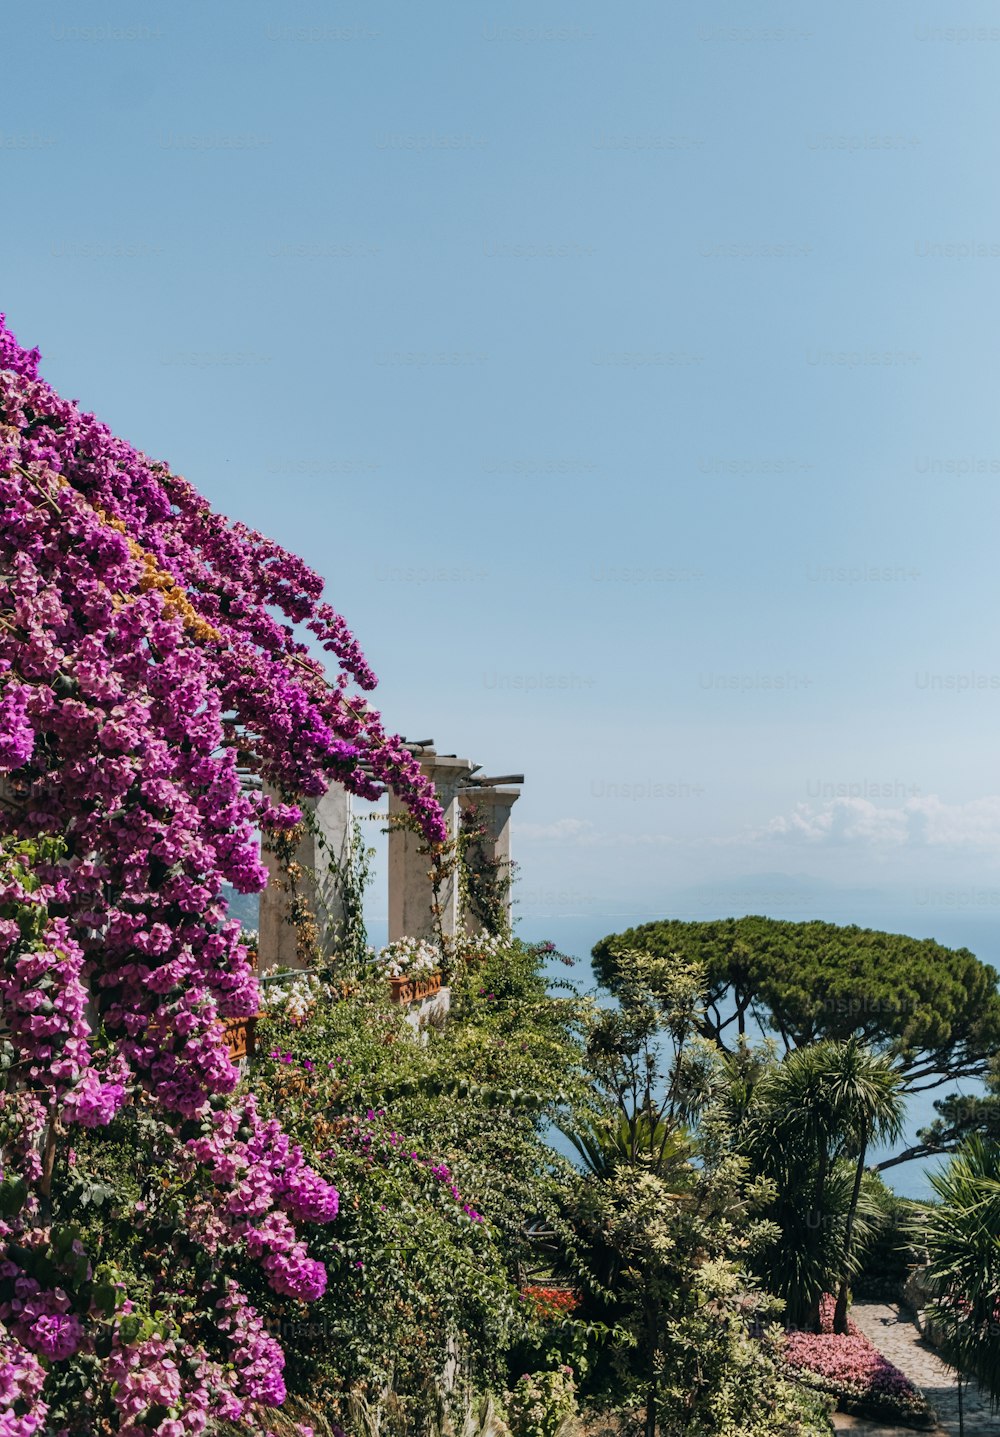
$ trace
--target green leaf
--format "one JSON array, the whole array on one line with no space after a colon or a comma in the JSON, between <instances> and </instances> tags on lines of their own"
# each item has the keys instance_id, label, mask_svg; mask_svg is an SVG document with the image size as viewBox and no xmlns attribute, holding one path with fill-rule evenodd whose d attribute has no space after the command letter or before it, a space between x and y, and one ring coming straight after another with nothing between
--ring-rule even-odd
<instances>
[{"instance_id":1,"label":"green leaf","mask_svg":"<svg viewBox=\"0 0 1000 1437\"><path fill-rule=\"evenodd\" d=\"M28 1190L25 1180L20 1177L7 1177L0 1184L0 1215L6 1218L14 1216L21 1211L27 1198Z\"/></svg>"},{"instance_id":2,"label":"green leaf","mask_svg":"<svg viewBox=\"0 0 1000 1437\"><path fill-rule=\"evenodd\" d=\"M144 1332L144 1328L147 1324L145 1319L135 1314L131 1314L122 1318L118 1328L120 1341L127 1346L133 1345Z\"/></svg>"},{"instance_id":3,"label":"green leaf","mask_svg":"<svg viewBox=\"0 0 1000 1437\"><path fill-rule=\"evenodd\" d=\"M116 1290L113 1285L107 1282L99 1282L94 1285L92 1299L95 1306L105 1317L110 1318L116 1310Z\"/></svg>"}]
</instances>

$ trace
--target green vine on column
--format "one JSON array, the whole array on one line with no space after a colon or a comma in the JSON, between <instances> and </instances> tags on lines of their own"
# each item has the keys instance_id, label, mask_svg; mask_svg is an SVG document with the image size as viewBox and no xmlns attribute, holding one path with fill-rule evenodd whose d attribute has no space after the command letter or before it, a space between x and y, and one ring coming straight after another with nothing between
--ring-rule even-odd
<instances>
[{"instance_id":1,"label":"green vine on column","mask_svg":"<svg viewBox=\"0 0 1000 1437\"><path fill-rule=\"evenodd\" d=\"M492 850L491 834L480 805L473 802L462 808L458 839L459 896L462 927L467 913L473 916L490 936L507 937L511 936L510 895L516 866L510 860L497 858Z\"/></svg>"},{"instance_id":2,"label":"green vine on column","mask_svg":"<svg viewBox=\"0 0 1000 1437\"><path fill-rule=\"evenodd\" d=\"M335 956L343 958L351 970L358 971L367 960L368 936L364 918L364 896L371 883L371 871L375 850L365 844L359 819L352 815L345 855L339 856L319 826L314 811L306 809L306 823L325 862L314 870L317 901L326 907L328 939L323 946L323 959L332 961ZM319 869L333 880L344 917L335 924L331 920L330 906L325 904Z\"/></svg>"},{"instance_id":3,"label":"green vine on column","mask_svg":"<svg viewBox=\"0 0 1000 1437\"><path fill-rule=\"evenodd\" d=\"M441 891L446 880L455 874L459 864L457 840L431 845L423 836L418 824L407 811L382 815L386 820L385 832L390 834L397 830L408 830L420 839L418 853L429 858L431 865L427 873L431 888L431 909L436 939L443 958L443 972L446 979L450 972L455 958L455 938L445 934L443 924L443 907Z\"/></svg>"},{"instance_id":4,"label":"green vine on column","mask_svg":"<svg viewBox=\"0 0 1000 1437\"><path fill-rule=\"evenodd\" d=\"M264 847L277 861L278 871L271 879L272 884L287 897L284 920L296 929L296 957L301 967L312 968L317 965L320 956L318 927L315 916L300 885L309 872L297 859L296 854L307 826L305 816L303 822L293 827L269 833L264 840ZM282 794L282 803L292 803L294 799ZM302 809L304 816L308 811L303 804Z\"/></svg>"}]
</instances>

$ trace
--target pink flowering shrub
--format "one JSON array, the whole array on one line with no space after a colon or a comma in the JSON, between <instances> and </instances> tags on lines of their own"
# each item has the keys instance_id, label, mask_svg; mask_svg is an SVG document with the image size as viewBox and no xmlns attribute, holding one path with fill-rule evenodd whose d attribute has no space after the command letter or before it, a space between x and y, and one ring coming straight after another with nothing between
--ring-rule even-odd
<instances>
[{"instance_id":1,"label":"pink flowering shrub","mask_svg":"<svg viewBox=\"0 0 1000 1437\"><path fill-rule=\"evenodd\" d=\"M131 1437L178 1437L281 1399L281 1347L262 1330L243 1287L263 1284L290 1301L315 1301L328 1280L299 1227L332 1220L338 1194L249 1100L232 1098L239 1077L220 1038L220 1019L253 1014L259 993L238 924L228 919L223 884L254 893L266 884L256 833L286 829L301 817L294 802L338 780L356 794L375 799L389 786L404 800L432 850L447 837L433 790L400 740L387 734L365 696L376 680L343 620L322 599L322 582L302 562L262 536L215 513L189 483L125 443L38 378L39 353L21 348L0 317L0 795L0 1003L10 1028L0 1052L9 1079L0 1095L0 1437L28 1437L86 1393L94 1414ZM174 1252L141 1305L109 1274L101 1275L60 1216L60 1195L72 1191L72 1134L102 1130L137 1103L192 1195L171 1210ZM205 1259L218 1268L195 1293L181 1289L176 1271ZM307 644L330 654L339 672L331 683ZM284 796L280 805L260 796L261 780Z\"/></svg>"},{"instance_id":2,"label":"pink flowering shrub","mask_svg":"<svg viewBox=\"0 0 1000 1437\"><path fill-rule=\"evenodd\" d=\"M39 1437L44 1431L48 1409L40 1394L46 1373L37 1358L15 1339L0 1336L0 1437Z\"/></svg>"},{"instance_id":3,"label":"pink flowering shrub","mask_svg":"<svg viewBox=\"0 0 1000 1437\"><path fill-rule=\"evenodd\" d=\"M904 1374L879 1352L851 1321L847 1335L836 1335L832 1329L834 1299L826 1294L821 1301L821 1333L791 1332L785 1338L784 1357L789 1366L812 1386L832 1394L851 1406L873 1415L884 1414L910 1422L926 1420L928 1414L925 1399Z\"/></svg>"}]
</instances>

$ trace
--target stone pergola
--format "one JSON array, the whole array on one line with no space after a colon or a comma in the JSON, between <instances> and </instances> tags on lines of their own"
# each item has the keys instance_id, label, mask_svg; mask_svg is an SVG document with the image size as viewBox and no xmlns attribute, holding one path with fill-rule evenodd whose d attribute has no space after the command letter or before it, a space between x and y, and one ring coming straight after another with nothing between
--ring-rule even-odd
<instances>
[{"instance_id":1,"label":"stone pergola","mask_svg":"<svg viewBox=\"0 0 1000 1437\"><path fill-rule=\"evenodd\" d=\"M479 766L452 754L438 754L431 740L406 744L435 788L451 839L457 838L463 813L475 807L487 833L483 845L487 859L509 866L511 810L520 793L523 775L484 776ZM321 798L309 800L319 837L307 828L294 855L303 872L297 891L317 921L319 950L328 953L345 915L331 855L341 864L348 862L352 835L351 795L339 784L333 784ZM430 859L422 849L424 840L409 828L390 821L406 812L405 806L390 792L388 852L388 941L407 936L433 940L437 936ZM289 920L289 895L280 887L281 865L265 846L262 854L272 880L261 896L259 925L260 963L265 968L276 963L293 969L303 966L296 949L296 928ZM473 913L461 914L458 875L445 878L438 896L441 907L441 929L447 938L456 935L461 924L470 933L482 927Z\"/></svg>"}]
</instances>

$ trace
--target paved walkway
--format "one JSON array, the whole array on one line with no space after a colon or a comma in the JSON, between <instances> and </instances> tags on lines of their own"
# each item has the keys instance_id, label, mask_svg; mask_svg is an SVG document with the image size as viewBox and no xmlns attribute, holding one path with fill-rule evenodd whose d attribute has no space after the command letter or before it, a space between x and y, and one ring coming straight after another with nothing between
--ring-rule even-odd
<instances>
[{"instance_id":1,"label":"paved walkway","mask_svg":"<svg viewBox=\"0 0 1000 1437\"><path fill-rule=\"evenodd\" d=\"M837 1433L852 1434L852 1437L916 1437L916 1429L888 1424L835 1412L832 1416L834 1428ZM944 1437L944 1428L923 1429L922 1437Z\"/></svg>"},{"instance_id":2,"label":"paved walkway","mask_svg":"<svg viewBox=\"0 0 1000 1437\"><path fill-rule=\"evenodd\" d=\"M897 1307L878 1303L857 1303L852 1306L850 1314L857 1326L893 1364L897 1367L922 1391L941 1422L939 1433L952 1437L959 1437L957 1385L953 1371L947 1367L923 1338L912 1319ZM988 1398L979 1394L973 1384L963 1390L966 1437L1000 1437L1000 1415L991 1416ZM868 1437L912 1437L913 1429L884 1426L837 1416L838 1429Z\"/></svg>"}]
</instances>

